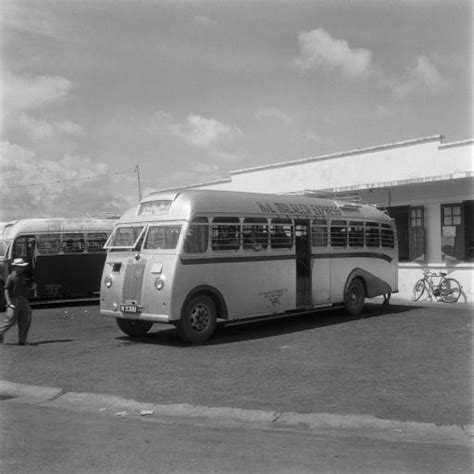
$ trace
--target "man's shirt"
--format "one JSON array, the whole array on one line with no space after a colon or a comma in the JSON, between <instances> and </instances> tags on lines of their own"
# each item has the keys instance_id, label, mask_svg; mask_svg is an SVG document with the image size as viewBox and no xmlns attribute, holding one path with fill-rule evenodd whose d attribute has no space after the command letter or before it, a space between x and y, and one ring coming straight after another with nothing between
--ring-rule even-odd
<instances>
[{"instance_id":1,"label":"man's shirt","mask_svg":"<svg viewBox=\"0 0 474 474\"><path fill-rule=\"evenodd\" d=\"M26 285L25 281L24 276L19 274L14 270L7 278L5 285L5 290L7 288L10 298L26 297Z\"/></svg>"}]
</instances>

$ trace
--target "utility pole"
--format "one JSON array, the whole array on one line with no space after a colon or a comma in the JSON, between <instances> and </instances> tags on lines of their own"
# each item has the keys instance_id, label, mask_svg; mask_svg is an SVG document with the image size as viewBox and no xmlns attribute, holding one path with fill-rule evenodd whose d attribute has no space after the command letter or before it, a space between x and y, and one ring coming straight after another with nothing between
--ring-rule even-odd
<instances>
[{"instance_id":1,"label":"utility pole","mask_svg":"<svg viewBox=\"0 0 474 474\"><path fill-rule=\"evenodd\" d=\"M141 190L140 174L139 171L139 165L137 164L135 168L135 172L137 173L138 193L139 201L140 202L142 197Z\"/></svg>"}]
</instances>

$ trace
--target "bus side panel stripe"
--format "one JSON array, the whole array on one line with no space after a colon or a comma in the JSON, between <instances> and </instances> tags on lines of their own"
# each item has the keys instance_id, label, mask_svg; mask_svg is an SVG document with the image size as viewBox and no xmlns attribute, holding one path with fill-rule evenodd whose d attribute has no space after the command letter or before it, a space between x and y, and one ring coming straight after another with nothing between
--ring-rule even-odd
<instances>
[{"instance_id":1,"label":"bus side panel stripe","mask_svg":"<svg viewBox=\"0 0 474 474\"><path fill-rule=\"evenodd\" d=\"M181 258L181 263L184 265L197 265L201 264L222 263L232 263L252 261L252 262L261 261L284 260L295 260L297 256L293 255L274 255L270 256L235 256L223 257L215 256L217 257L195 258Z\"/></svg>"},{"instance_id":2,"label":"bus side panel stripe","mask_svg":"<svg viewBox=\"0 0 474 474\"><path fill-rule=\"evenodd\" d=\"M393 258L388 255L383 253L373 252L345 252L343 253L322 253L312 254L312 258L332 258L330 259L339 258L375 258L382 259L390 263L392 262Z\"/></svg>"},{"instance_id":3,"label":"bus side panel stripe","mask_svg":"<svg viewBox=\"0 0 474 474\"><path fill-rule=\"evenodd\" d=\"M221 256L198 258L185 258L181 257L181 265L196 265L218 263L258 262L268 261L291 260L295 260L297 255L273 255L269 256L261 255L256 256L233 256L219 257ZM318 259L327 258L333 259L344 258L374 258L384 260L388 262L392 262L393 258L386 254L374 252L346 252L344 253L323 253L311 254L312 258Z\"/></svg>"}]
</instances>

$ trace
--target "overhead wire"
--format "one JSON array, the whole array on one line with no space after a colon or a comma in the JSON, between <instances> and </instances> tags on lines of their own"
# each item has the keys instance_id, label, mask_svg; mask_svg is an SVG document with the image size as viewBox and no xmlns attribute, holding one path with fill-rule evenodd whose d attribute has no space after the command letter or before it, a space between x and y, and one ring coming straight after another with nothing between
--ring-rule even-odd
<instances>
[{"instance_id":1,"label":"overhead wire","mask_svg":"<svg viewBox=\"0 0 474 474\"><path fill-rule=\"evenodd\" d=\"M57 184L65 182L74 182L87 180L91 179L109 177L118 175L136 173L136 169L132 171L128 171L118 172L108 174L91 176L80 178L68 179L54 180L37 183L28 184L13 186L8 186L6 187L0 186L0 190L16 189L37 186L42 186L46 184Z\"/></svg>"}]
</instances>

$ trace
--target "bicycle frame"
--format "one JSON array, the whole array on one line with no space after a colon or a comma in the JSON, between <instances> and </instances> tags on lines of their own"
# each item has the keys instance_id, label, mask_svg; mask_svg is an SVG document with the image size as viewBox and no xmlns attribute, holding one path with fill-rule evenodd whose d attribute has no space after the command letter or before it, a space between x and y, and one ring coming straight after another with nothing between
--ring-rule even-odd
<instances>
[{"instance_id":1,"label":"bicycle frame","mask_svg":"<svg viewBox=\"0 0 474 474\"><path fill-rule=\"evenodd\" d=\"M447 273L437 273L427 270L423 270L423 278L417 281L414 286L412 299L417 302L426 290L430 302L434 300L449 303L455 303L463 292L462 287L457 280L450 278L446 278Z\"/></svg>"}]
</instances>

